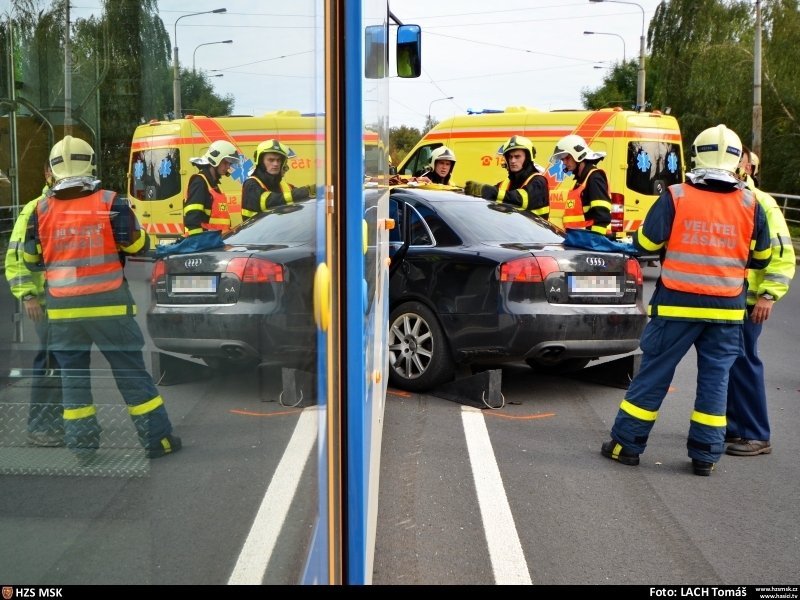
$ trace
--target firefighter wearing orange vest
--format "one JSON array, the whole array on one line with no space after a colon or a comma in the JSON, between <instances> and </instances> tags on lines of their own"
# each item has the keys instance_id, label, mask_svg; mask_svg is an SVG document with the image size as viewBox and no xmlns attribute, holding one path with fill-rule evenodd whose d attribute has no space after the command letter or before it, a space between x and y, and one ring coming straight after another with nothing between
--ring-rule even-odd
<instances>
[{"instance_id":1,"label":"firefighter wearing orange vest","mask_svg":"<svg viewBox=\"0 0 800 600\"><path fill-rule=\"evenodd\" d=\"M694 474L709 476L724 450L727 395L729 371L742 349L742 324L746 315L747 269L763 269L769 264L771 256L770 236L765 213L754 196L735 175L743 148L739 137L723 124L700 132L692 146L694 166L685 183L671 186L658 198L635 235L634 244L646 253L660 252L662 269L648 308L650 318L641 340L642 357L639 371L630 384L618 411L609 441L602 444L601 455L626 465L637 465L679 362L693 345L697 356L697 390L686 443Z\"/></svg>"},{"instance_id":2,"label":"firefighter wearing orange vest","mask_svg":"<svg viewBox=\"0 0 800 600\"><path fill-rule=\"evenodd\" d=\"M293 150L276 139L269 139L259 144L254 153L254 161L255 167L250 175L245 181L242 188L242 217L246 220L270 208L309 199L316 187L312 185L297 188L282 179L289 169L288 160L297 156Z\"/></svg>"},{"instance_id":3,"label":"firefighter wearing orange vest","mask_svg":"<svg viewBox=\"0 0 800 600\"><path fill-rule=\"evenodd\" d=\"M545 219L549 219L549 190L547 180L542 174L544 169L533 162L537 152L530 139L520 135L515 135L499 148L497 154L503 156L508 174L507 178L493 186L473 181L466 181L465 194L509 204L531 212Z\"/></svg>"},{"instance_id":4,"label":"firefighter wearing orange vest","mask_svg":"<svg viewBox=\"0 0 800 600\"><path fill-rule=\"evenodd\" d=\"M190 177L183 209L184 227L184 236L190 236L209 230L225 231L231 227L231 222L227 198L218 186L222 176L228 176L232 167L241 160L234 144L224 140L212 142L203 157L189 159L200 170Z\"/></svg>"},{"instance_id":5,"label":"firefighter wearing orange vest","mask_svg":"<svg viewBox=\"0 0 800 600\"><path fill-rule=\"evenodd\" d=\"M607 175L596 164L606 157L604 152L593 152L583 138L574 134L559 139L550 160L551 164L561 161L566 172L571 172L575 179L574 188L568 193L563 218L563 228L575 228L586 229L604 235L608 233L610 223L612 206Z\"/></svg>"},{"instance_id":6,"label":"firefighter wearing orange vest","mask_svg":"<svg viewBox=\"0 0 800 600\"><path fill-rule=\"evenodd\" d=\"M149 238L142 230L128 202L113 192L100 188L100 181L94 178L95 155L90 145L83 140L67 136L52 148L49 158L55 184L39 202L26 231L23 258L30 271L44 270L50 345L62 372L64 443L80 460L92 461L99 446L101 431L91 393L90 360L92 344L96 345L108 361L120 392L126 404L147 457L156 458L180 450L182 441L175 435L162 399L145 366L142 352L144 338L135 318L136 306L123 273L123 256L138 254L147 250Z\"/></svg>"}]
</instances>

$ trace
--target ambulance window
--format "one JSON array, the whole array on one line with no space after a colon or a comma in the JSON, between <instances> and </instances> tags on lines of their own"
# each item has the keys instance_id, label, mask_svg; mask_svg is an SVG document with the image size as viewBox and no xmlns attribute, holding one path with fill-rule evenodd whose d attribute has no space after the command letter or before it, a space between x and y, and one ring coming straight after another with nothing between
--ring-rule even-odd
<instances>
[{"instance_id":1,"label":"ambulance window","mask_svg":"<svg viewBox=\"0 0 800 600\"><path fill-rule=\"evenodd\" d=\"M162 200L170 198L181 193L180 160L180 151L176 148L163 148L165 149L146 150L132 153L129 197L143 200Z\"/></svg>"},{"instance_id":2,"label":"ambulance window","mask_svg":"<svg viewBox=\"0 0 800 600\"><path fill-rule=\"evenodd\" d=\"M682 182L683 167L681 161L681 150L679 145L665 142L635 141L628 144L628 153L626 187L635 192L648 195L660 195L667 186Z\"/></svg>"},{"instance_id":3,"label":"ambulance window","mask_svg":"<svg viewBox=\"0 0 800 600\"><path fill-rule=\"evenodd\" d=\"M405 165L403 174L409 176L418 176L427 170L430 160L431 155L434 149L438 148L441 144L432 145L421 147L417 152Z\"/></svg>"}]
</instances>

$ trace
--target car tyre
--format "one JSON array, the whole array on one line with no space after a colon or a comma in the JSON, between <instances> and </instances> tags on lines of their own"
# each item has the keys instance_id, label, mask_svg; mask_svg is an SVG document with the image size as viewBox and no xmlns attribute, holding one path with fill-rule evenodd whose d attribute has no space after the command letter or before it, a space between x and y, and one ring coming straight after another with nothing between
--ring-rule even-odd
<instances>
[{"instance_id":1,"label":"car tyre","mask_svg":"<svg viewBox=\"0 0 800 600\"><path fill-rule=\"evenodd\" d=\"M450 353L443 331L433 311L420 302L412 301L398 306L391 312L388 338L389 344L389 381L395 387L414 392L422 392L453 378L455 365Z\"/></svg>"}]
</instances>

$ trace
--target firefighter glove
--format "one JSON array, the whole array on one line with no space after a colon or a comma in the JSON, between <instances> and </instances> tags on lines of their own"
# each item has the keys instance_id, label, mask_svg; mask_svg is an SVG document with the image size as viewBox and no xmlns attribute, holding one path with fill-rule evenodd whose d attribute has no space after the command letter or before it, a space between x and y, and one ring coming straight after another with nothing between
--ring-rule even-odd
<instances>
[{"instance_id":1,"label":"firefighter glove","mask_svg":"<svg viewBox=\"0 0 800 600\"><path fill-rule=\"evenodd\" d=\"M306 186L301 186L293 188L291 193L293 201L301 201L309 199L311 197L315 196L316 192L316 185L308 185Z\"/></svg>"},{"instance_id":2,"label":"firefighter glove","mask_svg":"<svg viewBox=\"0 0 800 600\"><path fill-rule=\"evenodd\" d=\"M473 181L467 181L464 188L464 194L477 197L482 197L482 191L484 184L479 182Z\"/></svg>"}]
</instances>

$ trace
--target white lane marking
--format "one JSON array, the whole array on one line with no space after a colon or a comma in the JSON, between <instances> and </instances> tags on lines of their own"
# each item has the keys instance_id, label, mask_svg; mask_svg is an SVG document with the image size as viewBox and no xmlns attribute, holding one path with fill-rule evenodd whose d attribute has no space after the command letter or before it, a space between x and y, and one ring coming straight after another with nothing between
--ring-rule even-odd
<instances>
[{"instance_id":1,"label":"white lane marking","mask_svg":"<svg viewBox=\"0 0 800 600\"><path fill-rule=\"evenodd\" d=\"M240 584L257 585L261 584L278 537L290 508L306 463L317 438L318 409L314 407L303 410L298 420L295 429L271 480L229 580L227 584Z\"/></svg>"},{"instance_id":2,"label":"white lane marking","mask_svg":"<svg viewBox=\"0 0 800 600\"><path fill-rule=\"evenodd\" d=\"M482 411L465 405L462 409L462 421L479 505L491 562L496 584L532 584L526 561L495 457Z\"/></svg>"}]
</instances>

